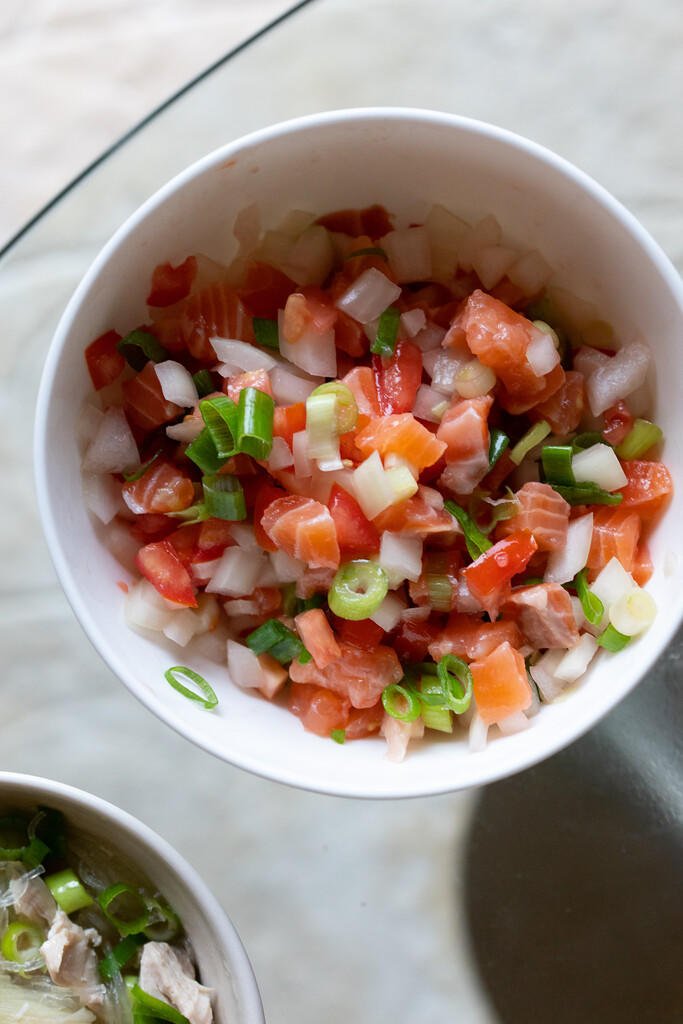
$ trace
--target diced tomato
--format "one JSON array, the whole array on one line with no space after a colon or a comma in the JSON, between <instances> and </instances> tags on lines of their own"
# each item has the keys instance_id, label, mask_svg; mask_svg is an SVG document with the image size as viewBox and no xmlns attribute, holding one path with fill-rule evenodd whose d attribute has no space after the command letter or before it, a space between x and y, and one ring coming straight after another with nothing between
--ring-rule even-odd
<instances>
[{"instance_id":1,"label":"diced tomato","mask_svg":"<svg viewBox=\"0 0 683 1024\"><path fill-rule=\"evenodd\" d=\"M449 617L447 625L429 645L428 652L435 661L449 654L472 661L486 657L505 641L515 648L521 647L524 641L521 633L515 622L507 621L485 622L470 615L455 613Z\"/></svg>"},{"instance_id":2,"label":"diced tomato","mask_svg":"<svg viewBox=\"0 0 683 1024\"><path fill-rule=\"evenodd\" d=\"M378 732L384 717L384 709L380 699L376 704L369 708L363 709L351 708L349 715L349 719L345 729L345 739L350 740L359 739Z\"/></svg>"},{"instance_id":3,"label":"diced tomato","mask_svg":"<svg viewBox=\"0 0 683 1024\"><path fill-rule=\"evenodd\" d=\"M569 434L577 428L583 414L585 405L584 384L584 378L581 373L572 370L566 372L562 386L546 400L534 406L532 413L533 417L540 420L546 420L550 425L554 433L561 435Z\"/></svg>"},{"instance_id":4,"label":"diced tomato","mask_svg":"<svg viewBox=\"0 0 683 1024\"><path fill-rule=\"evenodd\" d=\"M254 317L269 319L276 319L279 310L284 308L288 296L296 287L295 283L281 271L265 263L254 261L249 264L244 282L239 291L239 295L246 310Z\"/></svg>"},{"instance_id":5,"label":"diced tomato","mask_svg":"<svg viewBox=\"0 0 683 1024\"><path fill-rule=\"evenodd\" d=\"M176 522L164 515L151 513L136 515L133 521L128 524L129 533L141 544L162 540L170 535L177 527Z\"/></svg>"},{"instance_id":6,"label":"diced tomato","mask_svg":"<svg viewBox=\"0 0 683 1024\"><path fill-rule=\"evenodd\" d=\"M417 620L413 618L407 618L402 620L392 641L392 646L402 660L413 662L421 662L427 658L429 647L434 641L439 632L439 626L427 619L423 620Z\"/></svg>"},{"instance_id":7,"label":"diced tomato","mask_svg":"<svg viewBox=\"0 0 683 1024\"><path fill-rule=\"evenodd\" d=\"M283 438L292 449L293 435L305 429L306 423L306 408L305 403L301 402L285 406L276 406L274 411L273 434Z\"/></svg>"},{"instance_id":8,"label":"diced tomato","mask_svg":"<svg viewBox=\"0 0 683 1024\"><path fill-rule=\"evenodd\" d=\"M446 452L446 444L437 438L410 413L404 413L375 418L357 434L355 442L364 457L368 457L375 449L383 457L389 454L397 455L407 460L419 471L434 464Z\"/></svg>"},{"instance_id":9,"label":"diced tomato","mask_svg":"<svg viewBox=\"0 0 683 1024\"><path fill-rule=\"evenodd\" d=\"M612 557L616 557L627 571L631 571L634 564L641 531L641 520L638 513L622 504L621 506L595 508L593 512L593 532L587 565L594 575L607 565Z\"/></svg>"},{"instance_id":10,"label":"diced tomato","mask_svg":"<svg viewBox=\"0 0 683 1024\"><path fill-rule=\"evenodd\" d=\"M270 538L263 528L262 523L263 514L269 506L275 501L286 496L286 491L265 480L258 485L254 502L253 517L254 532L257 541L262 548L271 552L277 550L277 546Z\"/></svg>"},{"instance_id":11,"label":"diced tomato","mask_svg":"<svg viewBox=\"0 0 683 1024\"><path fill-rule=\"evenodd\" d=\"M187 607L197 607L197 600L190 576L171 542L166 539L146 545L139 550L136 557L136 565L143 576L148 579L159 593L169 601Z\"/></svg>"},{"instance_id":12,"label":"diced tomato","mask_svg":"<svg viewBox=\"0 0 683 1024\"><path fill-rule=\"evenodd\" d=\"M300 718L305 729L320 736L329 737L332 731L345 728L348 721L350 708L349 701L342 696L327 689L316 685L292 683L289 688L287 704L290 711Z\"/></svg>"},{"instance_id":13,"label":"diced tomato","mask_svg":"<svg viewBox=\"0 0 683 1024\"><path fill-rule=\"evenodd\" d=\"M116 349L121 337L116 331L111 330L100 336L88 345L85 351L85 357L89 373L94 387L98 390L111 384L120 376L126 366L126 362L122 354Z\"/></svg>"},{"instance_id":14,"label":"diced tomato","mask_svg":"<svg viewBox=\"0 0 683 1024\"><path fill-rule=\"evenodd\" d=\"M193 503L195 494L193 481L173 464L163 459L156 459L143 475L137 480L123 484L122 492L125 502L134 513L158 513L162 514L179 511L187 508Z\"/></svg>"},{"instance_id":15,"label":"diced tomato","mask_svg":"<svg viewBox=\"0 0 683 1024\"><path fill-rule=\"evenodd\" d=\"M360 648L373 649L381 643L386 632L371 619L355 620L357 621L335 618L335 625L339 639Z\"/></svg>"},{"instance_id":16,"label":"diced tomato","mask_svg":"<svg viewBox=\"0 0 683 1024\"><path fill-rule=\"evenodd\" d=\"M194 256L190 256L177 266L173 267L170 262L158 265L153 271L150 292L146 300L148 306L155 307L163 307L170 306L180 301L188 296L197 272L197 261Z\"/></svg>"},{"instance_id":17,"label":"diced tomato","mask_svg":"<svg viewBox=\"0 0 683 1024\"><path fill-rule=\"evenodd\" d=\"M390 232L393 228L390 217L385 208L379 205L374 205L363 209L348 209L338 211L319 217L316 223L321 225L330 231L356 236L361 235L367 235L372 239L377 239Z\"/></svg>"},{"instance_id":18,"label":"diced tomato","mask_svg":"<svg viewBox=\"0 0 683 1024\"><path fill-rule=\"evenodd\" d=\"M325 670L320 670L312 661L305 664L295 661L290 665L290 676L294 682L309 683L323 686L345 697L355 708L368 708L374 705L386 686L399 681L403 676L403 670L393 648L381 645L369 651L340 641L341 658L329 664Z\"/></svg>"},{"instance_id":19,"label":"diced tomato","mask_svg":"<svg viewBox=\"0 0 683 1024\"><path fill-rule=\"evenodd\" d=\"M380 415L380 408L375 377L372 368L364 366L357 366L344 376L342 381L351 391L355 398L359 413L372 418Z\"/></svg>"},{"instance_id":20,"label":"diced tomato","mask_svg":"<svg viewBox=\"0 0 683 1024\"><path fill-rule=\"evenodd\" d=\"M615 446L620 445L630 431L634 422L634 418L628 407L624 401L619 401L613 406L606 410L603 415L605 424L602 433L603 438L608 444Z\"/></svg>"},{"instance_id":21,"label":"diced tomato","mask_svg":"<svg viewBox=\"0 0 683 1024\"><path fill-rule=\"evenodd\" d=\"M622 507L631 509L639 514L644 523L651 523L662 514L669 502L673 493L673 483L668 468L662 463L653 461L635 460L628 460L621 463L629 483L619 492L623 495Z\"/></svg>"},{"instance_id":22,"label":"diced tomato","mask_svg":"<svg viewBox=\"0 0 683 1024\"><path fill-rule=\"evenodd\" d=\"M150 360L137 375L123 383L122 388L125 412L130 422L145 431L150 431L175 419L184 411L181 407L165 399L155 369L155 364Z\"/></svg>"},{"instance_id":23,"label":"diced tomato","mask_svg":"<svg viewBox=\"0 0 683 1024\"><path fill-rule=\"evenodd\" d=\"M381 415L409 412L413 408L417 392L422 380L422 354L420 348L409 342L400 340L393 356L386 358L378 356L372 358Z\"/></svg>"},{"instance_id":24,"label":"diced tomato","mask_svg":"<svg viewBox=\"0 0 683 1024\"><path fill-rule=\"evenodd\" d=\"M322 609L318 608L308 610L296 616L294 622L304 645L311 655L317 667L324 670L330 664L335 661L342 655L331 627Z\"/></svg>"},{"instance_id":25,"label":"diced tomato","mask_svg":"<svg viewBox=\"0 0 683 1024\"><path fill-rule=\"evenodd\" d=\"M537 548L536 542L529 531L520 531L496 543L476 560L463 570L464 575L471 594L480 602L490 615L495 614L506 587L515 575L523 571Z\"/></svg>"},{"instance_id":26,"label":"diced tomato","mask_svg":"<svg viewBox=\"0 0 683 1024\"><path fill-rule=\"evenodd\" d=\"M339 311L335 327L335 343L337 348L348 355L355 358L361 357L369 351L370 343L361 325L343 312Z\"/></svg>"},{"instance_id":27,"label":"diced tomato","mask_svg":"<svg viewBox=\"0 0 683 1024\"><path fill-rule=\"evenodd\" d=\"M654 569L648 545L642 541L636 552L633 566L631 570L632 575L637 585L643 587L648 583L653 574Z\"/></svg>"},{"instance_id":28,"label":"diced tomato","mask_svg":"<svg viewBox=\"0 0 683 1024\"><path fill-rule=\"evenodd\" d=\"M421 485L417 494L406 500L389 507L374 519L374 525L380 534L387 530L400 533L424 535L450 532L454 530L454 519L445 509L436 507L427 501L425 496L432 490Z\"/></svg>"},{"instance_id":29,"label":"diced tomato","mask_svg":"<svg viewBox=\"0 0 683 1024\"><path fill-rule=\"evenodd\" d=\"M272 542L288 554L303 561L312 569L323 568L338 569L340 560L340 553L335 524L328 508L314 499L291 495L274 501L266 508L261 518L261 526Z\"/></svg>"},{"instance_id":30,"label":"diced tomato","mask_svg":"<svg viewBox=\"0 0 683 1024\"><path fill-rule=\"evenodd\" d=\"M509 642L505 641L487 656L471 664L474 694L478 713L487 725L499 722L515 712L523 711L531 705L532 695L523 657Z\"/></svg>"},{"instance_id":31,"label":"diced tomato","mask_svg":"<svg viewBox=\"0 0 683 1024\"><path fill-rule=\"evenodd\" d=\"M380 543L380 536L376 528L364 515L357 501L351 495L336 484L332 488L328 505L335 527L342 559L367 558L379 551Z\"/></svg>"},{"instance_id":32,"label":"diced tomato","mask_svg":"<svg viewBox=\"0 0 683 1024\"><path fill-rule=\"evenodd\" d=\"M272 389L269 376L266 370L261 369L259 370L247 371L225 380L223 391L235 402L238 402L240 393L243 389L250 388L259 390L272 397Z\"/></svg>"},{"instance_id":33,"label":"diced tomato","mask_svg":"<svg viewBox=\"0 0 683 1024\"><path fill-rule=\"evenodd\" d=\"M532 481L523 485L515 495L519 510L516 515L500 523L497 529L499 535L503 536L522 530L531 532L539 550L548 552L560 550L566 543L569 522L570 506L549 484Z\"/></svg>"}]
</instances>

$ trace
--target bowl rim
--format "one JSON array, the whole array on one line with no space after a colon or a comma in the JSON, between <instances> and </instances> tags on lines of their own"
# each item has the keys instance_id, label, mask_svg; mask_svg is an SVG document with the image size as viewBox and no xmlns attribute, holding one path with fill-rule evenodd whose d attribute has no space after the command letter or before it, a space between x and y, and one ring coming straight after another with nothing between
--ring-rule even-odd
<instances>
[{"instance_id":1,"label":"bowl rim","mask_svg":"<svg viewBox=\"0 0 683 1024\"><path fill-rule=\"evenodd\" d=\"M185 888L218 939L227 959L231 983L247 1024L266 1024L258 985L252 965L238 932L226 912L196 870L170 843L138 818L114 804L90 792L55 780L23 773L0 770L0 799L10 791L19 792L30 799L47 800L54 798L75 806L87 814L99 815L164 861L181 885Z\"/></svg>"},{"instance_id":2,"label":"bowl rim","mask_svg":"<svg viewBox=\"0 0 683 1024\"><path fill-rule=\"evenodd\" d=\"M457 114L420 108L371 106L312 113L263 127L222 145L182 170L136 208L99 251L74 292L61 317L50 344L40 380L34 429L34 473L38 508L51 558L66 597L87 637L113 673L140 702L176 732L219 759L268 780L327 795L366 799L402 799L442 794L489 783L535 765L579 738L627 696L666 648L683 620L683 589L668 609L668 622L660 634L660 643L647 652L640 674L624 681L599 703L594 714L572 719L562 728L556 728L519 752L510 753L481 769L475 781L435 776L431 782L402 779L399 771L390 792L385 785L347 783L341 774L322 783L289 763L275 770L248 755L234 754L173 711L170 705L148 689L116 654L92 616L71 573L60 538L60 530L52 511L47 475L48 406L56 369L82 299L113 253L133 228L185 184L245 149L286 135L342 123L419 122L480 136L526 154L592 196L643 250L678 306L683 320L683 282L666 254L634 215L603 186L562 156L536 142L501 126Z\"/></svg>"}]
</instances>

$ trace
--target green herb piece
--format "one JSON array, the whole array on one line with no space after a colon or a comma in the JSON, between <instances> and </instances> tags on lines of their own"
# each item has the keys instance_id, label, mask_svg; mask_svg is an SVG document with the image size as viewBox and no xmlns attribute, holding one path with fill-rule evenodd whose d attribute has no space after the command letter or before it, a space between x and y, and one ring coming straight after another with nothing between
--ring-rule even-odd
<instances>
[{"instance_id":1,"label":"green herb piece","mask_svg":"<svg viewBox=\"0 0 683 1024\"><path fill-rule=\"evenodd\" d=\"M604 614L604 606L602 601L589 588L587 580L587 571L583 568L575 577L573 582L582 607L583 614L586 619L591 625L595 626L599 625L603 618Z\"/></svg>"},{"instance_id":2,"label":"green herb piece","mask_svg":"<svg viewBox=\"0 0 683 1024\"><path fill-rule=\"evenodd\" d=\"M390 306L380 315L378 323L376 336L371 346L371 351L375 354L386 357L394 355L398 334L400 318L400 312L395 306Z\"/></svg>"},{"instance_id":3,"label":"green herb piece","mask_svg":"<svg viewBox=\"0 0 683 1024\"><path fill-rule=\"evenodd\" d=\"M344 744L346 739L346 734L345 729L333 729L330 734L331 739L338 744Z\"/></svg>"},{"instance_id":4,"label":"green herb piece","mask_svg":"<svg viewBox=\"0 0 683 1024\"><path fill-rule=\"evenodd\" d=\"M494 428L490 432L489 459L489 469L493 468L503 453L508 448L510 441L509 436L499 429Z\"/></svg>"},{"instance_id":5,"label":"green herb piece","mask_svg":"<svg viewBox=\"0 0 683 1024\"><path fill-rule=\"evenodd\" d=\"M124 472L122 474L126 482L135 482L142 478L152 465L162 453L162 449L159 449L151 458L135 470L129 473Z\"/></svg>"},{"instance_id":6,"label":"green herb piece","mask_svg":"<svg viewBox=\"0 0 683 1024\"><path fill-rule=\"evenodd\" d=\"M249 634L246 638L246 645L257 655L267 653L283 665L289 664L295 659L303 664L311 661L311 656L298 636L290 629L277 619L269 619Z\"/></svg>"},{"instance_id":7,"label":"green herb piece","mask_svg":"<svg viewBox=\"0 0 683 1024\"><path fill-rule=\"evenodd\" d=\"M463 530L466 546L470 556L474 562L493 545L466 511L451 500L447 500L444 504L444 508L458 521Z\"/></svg>"},{"instance_id":8,"label":"green herb piece","mask_svg":"<svg viewBox=\"0 0 683 1024\"><path fill-rule=\"evenodd\" d=\"M279 351L279 334L277 321L271 319L254 317L252 321L255 339L258 345Z\"/></svg>"},{"instance_id":9,"label":"green herb piece","mask_svg":"<svg viewBox=\"0 0 683 1024\"><path fill-rule=\"evenodd\" d=\"M150 360L156 363L161 362L169 358L169 354L154 335L142 330L135 330L128 334L117 343L117 349L124 357L127 363L136 371L140 372Z\"/></svg>"}]
</instances>

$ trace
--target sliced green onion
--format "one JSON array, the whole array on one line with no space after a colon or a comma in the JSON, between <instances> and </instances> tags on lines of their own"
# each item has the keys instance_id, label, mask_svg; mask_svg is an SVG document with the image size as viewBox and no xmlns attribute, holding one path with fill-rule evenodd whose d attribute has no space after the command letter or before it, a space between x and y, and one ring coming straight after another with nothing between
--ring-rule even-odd
<instances>
[{"instance_id":1,"label":"sliced green onion","mask_svg":"<svg viewBox=\"0 0 683 1024\"><path fill-rule=\"evenodd\" d=\"M551 433L551 425L546 421L540 421L532 426L523 436L510 451L510 458L516 465L520 465L523 460L531 450L535 448L541 441Z\"/></svg>"},{"instance_id":2,"label":"sliced green onion","mask_svg":"<svg viewBox=\"0 0 683 1024\"><path fill-rule=\"evenodd\" d=\"M421 714L425 728L446 733L452 733L453 729L453 723L451 711L445 707L439 707L423 705L421 709Z\"/></svg>"},{"instance_id":3,"label":"sliced green onion","mask_svg":"<svg viewBox=\"0 0 683 1024\"><path fill-rule=\"evenodd\" d=\"M344 729L335 729L331 731L330 736L333 741L339 744L344 744L346 739L346 733Z\"/></svg>"},{"instance_id":4,"label":"sliced green onion","mask_svg":"<svg viewBox=\"0 0 683 1024\"><path fill-rule=\"evenodd\" d=\"M181 526L193 525L211 518L204 502L197 502L186 509L175 512L168 512L164 514L168 517L181 520Z\"/></svg>"},{"instance_id":5,"label":"sliced green onion","mask_svg":"<svg viewBox=\"0 0 683 1024\"><path fill-rule=\"evenodd\" d=\"M128 936L120 941L100 962L98 966L100 975L104 981L108 981L117 976L133 957L136 953L139 947L145 940L142 934Z\"/></svg>"},{"instance_id":6,"label":"sliced green onion","mask_svg":"<svg viewBox=\"0 0 683 1024\"><path fill-rule=\"evenodd\" d=\"M584 616L589 623L594 626L599 625L602 620L604 613L604 606L600 598L591 591L588 586L586 569L582 569L575 577L573 582L582 607Z\"/></svg>"},{"instance_id":7,"label":"sliced green onion","mask_svg":"<svg viewBox=\"0 0 683 1024\"><path fill-rule=\"evenodd\" d=\"M352 430L356 425L358 417L358 410L355 398L349 387L339 380L324 383L315 388L310 397L321 395L333 395L336 401L335 414L336 432L340 435ZM308 401L307 403L307 429L308 427Z\"/></svg>"},{"instance_id":8,"label":"sliced green onion","mask_svg":"<svg viewBox=\"0 0 683 1024\"><path fill-rule=\"evenodd\" d=\"M143 895L127 883L119 882L108 887L98 895L97 899L100 906L105 915L121 935L125 937L143 932L150 923L150 910Z\"/></svg>"},{"instance_id":9,"label":"sliced green onion","mask_svg":"<svg viewBox=\"0 0 683 1024\"><path fill-rule=\"evenodd\" d=\"M185 449L186 456L194 462L204 474L215 474L227 460L219 455L209 430L205 427L201 432Z\"/></svg>"},{"instance_id":10,"label":"sliced green onion","mask_svg":"<svg viewBox=\"0 0 683 1024\"><path fill-rule=\"evenodd\" d=\"M30 841L36 840L48 851L55 855L64 857L65 851L65 821L63 813L52 808L40 807L28 826L27 833Z\"/></svg>"},{"instance_id":11,"label":"sliced green onion","mask_svg":"<svg viewBox=\"0 0 683 1024\"><path fill-rule=\"evenodd\" d=\"M412 688L398 684L391 684L382 691L382 704L387 714L396 719L403 722L412 722L420 716L421 710L420 700L416 692Z\"/></svg>"},{"instance_id":12,"label":"sliced green onion","mask_svg":"<svg viewBox=\"0 0 683 1024\"><path fill-rule=\"evenodd\" d=\"M544 583L544 579L541 577L528 577L519 582L514 585L517 587L522 586L526 587L539 585Z\"/></svg>"},{"instance_id":13,"label":"sliced green onion","mask_svg":"<svg viewBox=\"0 0 683 1024\"><path fill-rule=\"evenodd\" d=\"M272 319L254 317L252 321L255 339L258 345L279 351L279 334L277 321Z\"/></svg>"},{"instance_id":14,"label":"sliced green onion","mask_svg":"<svg viewBox=\"0 0 683 1024\"><path fill-rule=\"evenodd\" d=\"M199 398L205 397L215 390L212 376L210 371L206 369L202 369L193 374L192 376Z\"/></svg>"},{"instance_id":15,"label":"sliced green onion","mask_svg":"<svg viewBox=\"0 0 683 1024\"><path fill-rule=\"evenodd\" d=\"M38 815L29 824L25 819L17 815L9 815L0 819L0 861L21 861L31 868L40 865L50 851L50 847L35 835L32 827L33 823L37 823Z\"/></svg>"},{"instance_id":16,"label":"sliced green onion","mask_svg":"<svg viewBox=\"0 0 683 1024\"><path fill-rule=\"evenodd\" d=\"M519 510L519 504L512 495L510 500L498 503L492 507L492 512L490 520L486 527L482 527L482 532L488 536L495 528L499 522L508 520L518 514Z\"/></svg>"},{"instance_id":17,"label":"sliced green onion","mask_svg":"<svg viewBox=\"0 0 683 1024\"><path fill-rule=\"evenodd\" d=\"M452 654L447 654L437 662L437 675L442 687L446 705L457 714L462 714L469 709L471 703L473 691L473 683L471 671L466 662Z\"/></svg>"},{"instance_id":18,"label":"sliced green onion","mask_svg":"<svg viewBox=\"0 0 683 1024\"><path fill-rule=\"evenodd\" d=\"M169 354L154 335L142 330L134 330L117 343L117 349L124 357L127 363L136 371L141 371L150 360L156 363L161 362L169 358Z\"/></svg>"},{"instance_id":19,"label":"sliced green onion","mask_svg":"<svg viewBox=\"0 0 683 1024\"><path fill-rule=\"evenodd\" d=\"M597 644L609 651L615 653L620 651L630 643L632 637L626 635L621 633L610 623L607 627L596 639Z\"/></svg>"},{"instance_id":20,"label":"sliced green onion","mask_svg":"<svg viewBox=\"0 0 683 1024\"><path fill-rule=\"evenodd\" d=\"M370 246L354 250L345 257L345 261L358 257L365 256L372 256L376 255L386 260L388 259L385 250L380 247Z\"/></svg>"},{"instance_id":21,"label":"sliced green onion","mask_svg":"<svg viewBox=\"0 0 683 1024\"><path fill-rule=\"evenodd\" d=\"M296 598L296 609L295 614L300 614L301 612L324 607L324 596L320 593L314 593L310 598L302 599Z\"/></svg>"},{"instance_id":22,"label":"sliced green onion","mask_svg":"<svg viewBox=\"0 0 683 1024\"><path fill-rule=\"evenodd\" d=\"M274 402L271 396L255 388L246 387L239 394L237 427L235 436L238 450L260 460L267 459L272 449L273 437Z\"/></svg>"},{"instance_id":23,"label":"sliced green onion","mask_svg":"<svg viewBox=\"0 0 683 1024\"><path fill-rule=\"evenodd\" d=\"M478 558L493 545L465 510L450 499L444 503L444 508L457 520L463 530L466 546L470 556L474 561Z\"/></svg>"},{"instance_id":24,"label":"sliced green onion","mask_svg":"<svg viewBox=\"0 0 683 1024\"><path fill-rule=\"evenodd\" d=\"M280 589L282 597L282 614L287 617L292 618L298 613L297 603L298 599L296 595L296 584L292 582L283 585Z\"/></svg>"},{"instance_id":25,"label":"sliced green onion","mask_svg":"<svg viewBox=\"0 0 683 1024\"><path fill-rule=\"evenodd\" d=\"M235 476L223 475L203 476L202 483L205 506L209 517L230 521L240 521L246 518L246 506L244 492L240 482Z\"/></svg>"},{"instance_id":26,"label":"sliced green onion","mask_svg":"<svg viewBox=\"0 0 683 1024\"><path fill-rule=\"evenodd\" d=\"M337 396L333 393L316 394L312 393L306 400L306 429L309 457L316 459L332 459L339 455L339 433L337 427Z\"/></svg>"},{"instance_id":27,"label":"sliced green onion","mask_svg":"<svg viewBox=\"0 0 683 1024\"><path fill-rule=\"evenodd\" d=\"M490 432L489 459L489 470L493 467L499 459L503 453L508 447L510 442L508 436L501 430L493 428Z\"/></svg>"},{"instance_id":28,"label":"sliced green onion","mask_svg":"<svg viewBox=\"0 0 683 1024\"><path fill-rule=\"evenodd\" d=\"M164 673L165 679L175 690L186 698L201 704L205 709L210 710L217 706L219 701L214 690L205 678L186 666L177 665L170 668ZM196 686L199 691L193 690L184 685L177 676L183 677Z\"/></svg>"},{"instance_id":29,"label":"sliced green onion","mask_svg":"<svg viewBox=\"0 0 683 1024\"><path fill-rule=\"evenodd\" d=\"M150 940L168 942L178 934L181 926L179 917L171 907L155 897L147 896L146 901L151 918L150 923L144 930L145 937Z\"/></svg>"},{"instance_id":30,"label":"sliced green onion","mask_svg":"<svg viewBox=\"0 0 683 1024\"><path fill-rule=\"evenodd\" d=\"M623 499L623 495L617 492L607 492L593 483L583 483L570 486L551 483L550 484L571 506L596 504L613 505L619 505Z\"/></svg>"},{"instance_id":31,"label":"sliced green onion","mask_svg":"<svg viewBox=\"0 0 683 1024\"><path fill-rule=\"evenodd\" d=\"M162 453L162 449L159 449L152 457L135 470L129 473L123 472L122 475L126 482L135 482L142 478L156 460Z\"/></svg>"},{"instance_id":32,"label":"sliced green onion","mask_svg":"<svg viewBox=\"0 0 683 1024\"><path fill-rule=\"evenodd\" d=\"M5 960L21 964L28 963L39 955L41 945L45 940L45 933L36 925L27 921L15 921L7 927L0 941L0 952Z\"/></svg>"},{"instance_id":33,"label":"sliced green onion","mask_svg":"<svg viewBox=\"0 0 683 1024\"><path fill-rule=\"evenodd\" d=\"M606 443L601 433L597 432L585 432L576 435L572 441L572 452L574 454L587 449L598 443Z\"/></svg>"},{"instance_id":34,"label":"sliced green onion","mask_svg":"<svg viewBox=\"0 0 683 1024\"><path fill-rule=\"evenodd\" d=\"M453 588L449 578L446 574L428 573L424 574L431 608L440 612L450 612L451 608L453 593Z\"/></svg>"},{"instance_id":35,"label":"sliced green onion","mask_svg":"<svg viewBox=\"0 0 683 1024\"><path fill-rule=\"evenodd\" d=\"M400 320L400 312L395 306L390 306L380 315L378 323L376 336L371 346L371 351L375 354L382 356L388 357L393 355L395 350Z\"/></svg>"},{"instance_id":36,"label":"sliced green onion","mask_svg":"<svg viewBox=\"0 0 683 1024\"><path fill-rule=\"evenodd\" d=\"M341 566L335 576L328 594L328 603L332 612L342 618L353 621L358 621L369 617L381 604L388 592L388 577L383 568L370 560L353 560Z\"/></svg>"},{"instance_id":37,"label":"sliced green onion","mask_svg":"<svg viewBox=\"0 0 683 1024\"><path fill-rule=\"evenodd\" d=\"M541 454L543 470L546 481L568 486L574 485L575 481L571 463L573 451L571 445L551 445L543 447Z\"/></svg>"},{"instance_id":38,"label":"sliced green onion","mask_svg":"<svg viewBox=\"0 0 683 1024\"><path fill-rule=\"evenodd\" d=\"M311 656L297 635L280 621L276 619L269 619L247 636L245 641L248 647L257 655L267 653L284 665L296 659L302 664L311 660Z\"/></svg>"},{"instance_id":39,"label":"sliced green onion","mask_svg":"<svg viewBox=\"0 0 683 1024\"><path fill-rule=\"evenodd\" d=\"M133 986L132 992L136 1005L142 1008L149 1018L170 1022L170 1024L189 1024L187 1017L186 1017L171 1005L151 995L140 988L139 983Z\"/></svg>"},{"instance_id":40,"label":"sliced green onion","mask_svg":"<svg viewBox=\"0 0 683 1024\"><path fill-rule=\"evenodd\" d=\"M238 406L226 394L200 400L199 409L216 451L217 457L224 460L235 454L237 450L236 435L238 423Z\"/></svg>"},{"instance_id":41,"label":"sliced green onion","mask_svg":"<svg viewBox=\"0 0 683 1024\"><path fill-rule=\"evenodd\" d=\"M620 445L616 447L616 454L623 459L639 459L663 439L663 433L660 427L653 423L644 419L636 419L630 431Z\"/></svg>"},{"instance_id":42,"label":"sliced green onion","mask_svg":"<svg viewBox=\"0 0 683 1024\"><path fill-rule=\"evenodd\" d=\"M68 868L46 877L44 881L59 907L68 915L93 904L93 900L74 871Z\"/></svg>"}]
</instances>

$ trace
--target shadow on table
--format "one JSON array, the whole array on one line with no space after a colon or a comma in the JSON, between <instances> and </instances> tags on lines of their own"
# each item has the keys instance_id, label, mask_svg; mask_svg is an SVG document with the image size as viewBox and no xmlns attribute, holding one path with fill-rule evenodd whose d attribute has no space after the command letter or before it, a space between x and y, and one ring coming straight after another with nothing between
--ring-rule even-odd
<instances>
[{"instance_id":1,"label":"shadow on table","mask_svg":"<svg viewBox=\"0 0 683 1024\"><path fill-rule=\"evenodd\" d=\"M683 632L633 695L590 734L540 766L484 789L475 812L467 849L465 887L469 930L475 959L484 986L503 1024L681 1024L683 1011Z\"/></svg>"}]
</instances>

